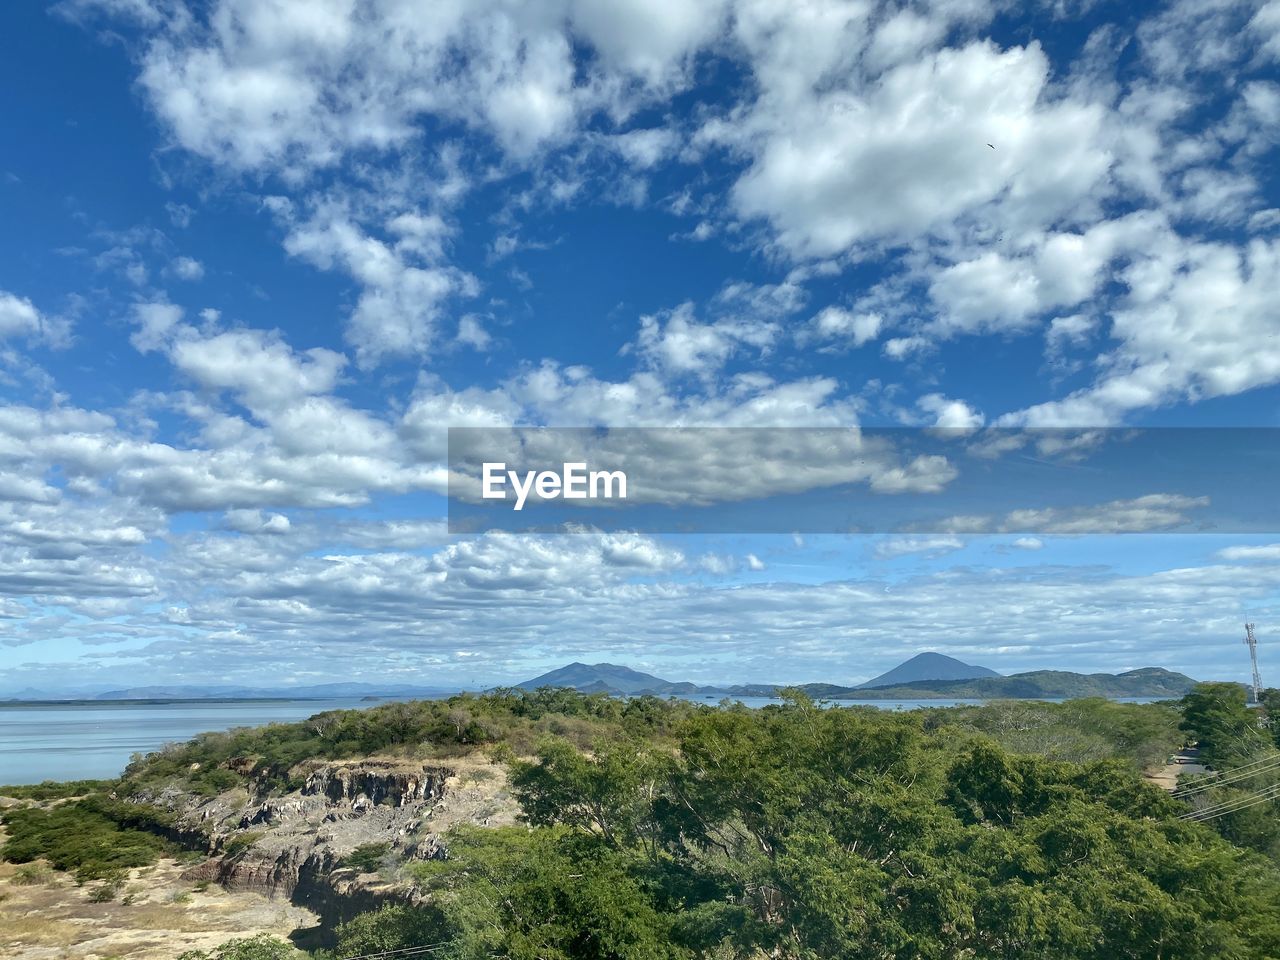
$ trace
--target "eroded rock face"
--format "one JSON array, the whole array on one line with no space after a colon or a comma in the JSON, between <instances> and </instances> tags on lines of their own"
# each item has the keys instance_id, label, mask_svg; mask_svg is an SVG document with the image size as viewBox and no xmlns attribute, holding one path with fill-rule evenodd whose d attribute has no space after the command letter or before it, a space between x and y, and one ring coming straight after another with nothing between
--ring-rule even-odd
<instances>
[{"instance_id":1,"label":"eroded rock face","mask_svg":"<svg viewBox=\"0 0 1280 960\"><path fill-rule=\"evenodd\" d=\"M370 758L357 761L314 762L291 772L303 788L276 797L257 794L255 782L212 798L195 796L173 786L130 799L158 804L178 814L174 829L190 845L203 845L211 858L188 872L191 878L213 880L234 891L254 891L270 897L286 897L336 922L381 901L413 899L412 890L397 885L394 876L365 873L344 865L344 859L362 845L385 844L393 861L436 858L445 855L441 835L459 823L498 824L515 822L517 807L507 788L504 769L478 758L458 760L463 772L453 765ZM238 764L245 772L253 769L247 759Z\"/></svg>"},{"instance_id":2,"label":"eroded rock face","mask_svg":"<svg viewBox=\"0 0 1280 960\"><path fill-rule=\"evenodd\" d=\"M349 803L354 808L388 804L401 807L411 804L440 800L445 793L446 782L454 771L445 768L393 769L363 763L353 764L329 764L315 771L308 777L302 791L304 795L322 795L332 804Z\"/></svg>"}]
</instances>

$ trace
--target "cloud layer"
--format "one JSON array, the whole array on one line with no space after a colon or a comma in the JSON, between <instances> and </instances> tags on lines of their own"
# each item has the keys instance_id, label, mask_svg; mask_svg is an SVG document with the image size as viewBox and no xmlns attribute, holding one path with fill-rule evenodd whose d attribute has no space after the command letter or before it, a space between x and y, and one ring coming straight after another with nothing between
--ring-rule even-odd
<instances>
[{"instance_id":1,"label":"cloud layer","mask_svg":"<svg viewBox=\"0 0 1280 960\"><path fill-rule=\"evenodd\" d=\"M130 71L127 134L159 199L85 177L25 206L0 283L0 634L11 686L145 675L186 680L252 661L299 682L362 670L384 678L519 676L563 657L606 655L701 678L764 676L780 656L795 679L873 674L866 657L927 647L1029 667L1058 659L1104 669L1157 660L1211 669L1204 647L1244 605L1276 605L1274 543L1247 541L1115 566L1103 541L1051 538L1172 529L1207 512L1202 493L1169 483L1077 505L1009 503L998 510L954 510L947 528L844 548L762 542L692 543L624 534L539 538L448 536L441 511L448 426L840 427L903 425L954 432L966 459L858 458L858 448L799 449L743 481L745 493L803 490L836 477L885 492L945 488L988 456L1069 458L1079 451L1003 443L986 428L1274 423L1280 372L1280 202L1273 173L1280 136L1280 9L1275 2L1174 0L1141 12L1104 5L762 0L555 0L519 5L491 0L62 0L50 22ZM2 171L16 198L58 165L31 148L28 166ZM736 464L771 459L748 448L723 453ZM965 535L981 533L1004 552L981 553ZM671 449L669 470L707 449ZM43 230L67 208L69 237ZM72 140L90 158L104 144Z\"/></svg>"}]
</instances>

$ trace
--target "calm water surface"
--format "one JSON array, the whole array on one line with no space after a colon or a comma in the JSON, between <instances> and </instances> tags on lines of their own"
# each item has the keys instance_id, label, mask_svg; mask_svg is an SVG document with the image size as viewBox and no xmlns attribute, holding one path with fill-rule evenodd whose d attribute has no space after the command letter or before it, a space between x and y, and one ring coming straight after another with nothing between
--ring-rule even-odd
<instances>
[{"instance_id":1,"label":"calm water surface","mask_svg":"<svg viewBox=\"0 0 1280 960\"><path fill-rule=\"evenodd\" d=\"M367 708L376 704L354 698L329 700L191 701L160 703L107 702L86 704L0 704L0 784L26 784L49 780L105 778L120 774L134 752L153 752L168 742L189 740L198 733L265 724L274 721L297 721L329 709Z\"/></svg>"},{"instance_id":2,"label":"calm water surface","mask_svg":"<svg viewBox=\"0 0 1280 960\"><path fill-rule=\"evenodd\" d=\"M97 779L120 775L132 754L155 751L168 742L185 741L202 732L300 720L329 709L366 709L378 704L354 698L325 700L189 701L159 703L113 702L65 704L0 704L0 785L37 783L44 780ZM828 702L827 706L870 706L889 711L980 704L982 700L932 699L928 700L847 700ZM782 702L770 697L739 698L749 708ZM692 702L716 705L720 697L684 697ZM1150 702L1143 698L1128 698L1128 702Z\"/></svg>"}]
</instances>

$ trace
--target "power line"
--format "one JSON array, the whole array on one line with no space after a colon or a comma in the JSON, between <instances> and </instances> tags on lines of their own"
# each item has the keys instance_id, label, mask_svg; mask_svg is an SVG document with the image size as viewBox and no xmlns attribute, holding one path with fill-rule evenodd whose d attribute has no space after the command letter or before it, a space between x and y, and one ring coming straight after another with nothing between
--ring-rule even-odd
<instances>
[{"instance_id":1,"label":"power line","mask_svg":"<svg viewBox=\"0 0 1280 960\"><path fill-rule=\"evenodd\" d=\"M1181 799L1219 787L1226 786L1269 773L1280 765L1280 761L1239 773L1232 773L1219 779L1201 783L1175 791L1169 795Z\"/></svg>"},{"instance_id":2,"label":"power line","mask_svg":"<svg viewBox=\"0 0 1280 960\"><path fill-rule=\"evenodd\" d=\"M1191 811L1181 816L1180 819L1200 822L1213 819L1254 805L1269 800L1280 798L1280 783L1276 783L1256 792L1227 800L1196 811Z\"/></svg>"},{"instance_id":3,"label":"power line","mask_svg":"<svg viewBox=\"0 0 1280 960\"><path fill-rule=\"evenodd\" d=\"M1196 810L1189 811L1181 817L1185 819L1194 819L1222 812L1229 812L1231 808L1252 798L1270 793L1278 788L1280 784L1272 784L1257 791L1244 794L1214 803Z\"/></svg>"},{"instance_id":4,"label":"power line","mask_svg":"<svg viewBox=\"0 0 1280 960\"><path fill-rule=\"evenodd\" d=\"M1233 769L1223 774L1218 774L1216 779L1177 791L1170 795L1176 798L1180 798L1188 796L1221 786L1260 775L1280 766L1280 754L1274 754L1266 758Z\"/></svg>"},{"instance_id":5,"label":"power line","mask_svg":"<svg viewBox=\"0 0 1280 960\"><path fill-rule=\"evenodd\" d=\"M406 947L374 953L343 958L340 960L403 960L407 958L421 956L436 952L451 945L451 941L444 941L439 943Z\"/></svg>"},{"instance_id":6,"label":"power line","mask_svg":"<svg viewBox=\"0 0 1280 960\"><path fill-rule=\"evenodd\" d=\"M1270 802L1280 799L1280 793L1272 792L1265 795L1259 795L1248 801L1228 809L1223 809L1206 816L1192 817L1183 817L1182 819L1188 822L1204 823L1231 814L1235 813L1262 803Z\"/></svg>"},{"instance_id":7,"label":"power line","mask_svg":"<svg viewBox=\"0 0 1280 960\"><path fill-rule=\"evenodd\" d=\"M1260 803L1264 800L1274 800L1280 797L1280 792L1276 792L1276 787L1280 785L1275 785L1253 794L1246 794L1224 803L1183 814L1179 819L1188 820L1199 823L1205 820L1212 820L1243 809L1256 803Z\"/></svg>"}]
</instances>

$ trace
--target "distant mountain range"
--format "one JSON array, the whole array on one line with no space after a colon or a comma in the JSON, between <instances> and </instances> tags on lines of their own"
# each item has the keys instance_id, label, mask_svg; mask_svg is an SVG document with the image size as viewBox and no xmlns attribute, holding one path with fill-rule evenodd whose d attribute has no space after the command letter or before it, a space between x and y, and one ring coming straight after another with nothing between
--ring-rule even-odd
<instances>
[{"instance_id":1,"label":"distant mountain range","mask_svg":"<svg viewBox=\"0 0 1280 960\"><path fill-rule=\"evenodd\" d=\"M387 685L357 682L335 682L315 685L265 688L229 686L167 685L144 686L96 692L79 691L54 693L32 688L21 690L8 697L0 697L0 701L50 701L83 700L102 701L141 700L279 699L347 699L363 697L414 697L429 698L454 695L460 688L407 685Z\"/></svg>"},{"instance_id":2,"label":"distant mountain range","mask_svg":"<svg viewBox=\"0 0 1280 960\"><path fill-rule=\"evenodd\" d=\"M986 667L971 664L937 653L927 651L864 683L848 686L830 683L793 684L815 699L1047 698L1102 697L1180 697L1197 682L1183 674L1157 668L1145 668L1118 674L1082 674L1066 671L1033 671L1005 677ZM270 699L435 698L456 694L460 688L392 684L342 682L302 686L261 688L232 686L155 685L94 692L54 693L28 688L6 698L0 702L89 700L96 701ZM528 691L542 687L563 687L585 692L625 696L774 697L784 684L699 684L685 681L673 682L617 664L576 662L515 685Z\"/></svg>"},{"instance_id":3,"label":"distant mountain range","mask_svg":"<svg viewBox=\"0 0 1280 960\"><path fill-rule=\"evenodd\" d=\"M1181 673L1149 666L1118 674L1083 674L1067 671L1033 671L1014 675L957 680L923 681L864 689L833 695L833 698L915 699L938 698L1016 699L1106 697L1178 698L1189 692L1198 681Z\"/></svg>"},{"instance_id":4,"label":"distant mountain range","mask_svg":"<svg viewBox=\"0 0 1280 960\"><path fill-rule=\"evenodd\" d=\"M1007 676L936 653L922 653L864 684L848 686L826 683L791 684L815 699L1051 698L1106 697L1179 697L1190 691L1197 681L1183 674L1154 667L1114 674L1083 674L1066 671L1034 671ZM619 695L775 697L784 684L729 684L699 685L688 682L674 682L612 663L588 664L576 662L516 685L527 691L544 687L567 687L583 692Z\"/></svg>"}]
</instances>

